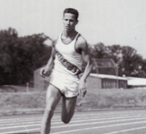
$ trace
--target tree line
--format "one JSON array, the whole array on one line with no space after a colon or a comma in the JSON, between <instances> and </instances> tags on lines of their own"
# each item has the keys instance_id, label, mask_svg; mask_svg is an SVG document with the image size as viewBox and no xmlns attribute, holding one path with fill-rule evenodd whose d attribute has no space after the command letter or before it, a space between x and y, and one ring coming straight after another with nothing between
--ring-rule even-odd
<instances>
[{"instance_id":1,"label":"tree line","mask_svg":"<svg viewBox=\"0 0 146 134\"><path fill-rule=\"evenodd\" d=\"M6 30L0 30L0 85L9 84L26 84L26 82L30 82L33 81L33 74L35 70L41 67L46 64L50 56L51 52L51 47L48 46L44 43L49 37L43 34L44 33L30 35L30 36L19 37L17 32L14 28L10 28ZM98 43L93 45L89 45L89 52L92 58L109 59L113 59L116 64L117 64L118 68L118 75L123 76L123 75L127 76L142 77L146 77L146 59L143 59L143 57L137 53L135 49L131 47L127 46L114 45L110 46L106 46L102 43ZM109 70L105 68L104 73L110 72L109 71Z\"/></svg>"},{"instance_id":2,"label":"tree line","mask_svg":"<svg viewBox=\"0 0 146 134\"><path fill-rule=\"evenodd\" d=\"M46 46L44 43L44 42L48 37L43 34L36 34L29 36L22 37L18 37L18 34L16 30L11 28L7 29L9 30L1 30L0 33L0 84L25 84L26 82L30 82L33 78L33 72L38 68L44 65L47 61L50 56L51 51L51 47Z\"/></svg>"},{"instance_id":3,"label":"tree line","mask_svg":"<svg viewBox=\"0 0 146 134\"><path fill-rule=\"evenodd\" d=\"M105 59L113 59L116 64L116 65L118 68L118 75L121 76L141 77L145 78L146 76L146 59L142 59L144 58L139 54L137 52L135 49L129 46L122 46L115 44L116 45L106 46L102 43L98 43L96 44L91 46L90 48L90 52L91 56L95 58ZM108 69L104 69L105 73L106 73L110 71Z\"/></svg>"}]
</instances>

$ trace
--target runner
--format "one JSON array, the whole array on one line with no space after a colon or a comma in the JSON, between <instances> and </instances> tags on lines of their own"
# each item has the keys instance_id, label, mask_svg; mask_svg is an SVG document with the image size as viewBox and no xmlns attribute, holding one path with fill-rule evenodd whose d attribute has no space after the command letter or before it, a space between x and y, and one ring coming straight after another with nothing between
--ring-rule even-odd
<instances>
[{"instance_id":1,"label":"runner","mask_svg":"<svg viewBox=\"0 0 146 134\"><path fill-rule=\"evenodd\" d=\"M56 41L52 41L52 51L51 56L47 64L44 68L41 69L40 73L42 77L44 77L51 74L50 84L47 90L46 101L46 106L41 126L41 134L48 134L50 131L51 118L52 118L56 106L61 98L62 96L62 114L61 118L64 123L69 123L74 113L77 99L77 97L79 94L83 96L86 94L86 80L92 69L92 66L90 58L88 52L88 46L86 41L75 29L75 28L78 23L78 11L74 9L70 8L66 8L68 9L65 9L63 15L63 19L64 29L62 33L61 33ZM83 73L82 69L82 65L85 60L87 64Z\"/></svg>"}]
</instances>

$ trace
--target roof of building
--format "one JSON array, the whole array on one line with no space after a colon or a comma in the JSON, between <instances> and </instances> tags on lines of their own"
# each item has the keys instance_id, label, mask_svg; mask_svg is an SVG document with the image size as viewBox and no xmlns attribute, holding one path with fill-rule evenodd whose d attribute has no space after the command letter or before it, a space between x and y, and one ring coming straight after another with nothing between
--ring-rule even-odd
<instances>
[{"instance_id":1,"label":"roof of building","mask_svg":"<svg viewBox=\"0 0 146 134\"><path fill-rule=\"evenodd\" d=\"M90 75L91 77L95 77L103 79L114 79L123 80L127 80L127 85L130 86L146 86L146 78L142 78L132 77L119 77L118 75L118 77L114 75L99 74L91 73Z\"/></svg>"},{"instance_id":2,"label":"roof of building","mask_svg":"<svg viewBox=\"0 0 146 134\"><path fill-rule=\"evenodd\" d=\"M146 86L146 78L141 78L131 77L127 77L128 79L128 85L131 86Z\"/></svg>"},{"instance_id":3,"label":"roof of building","mask_svg":"<svg viewBox=\"0 0 146 134\"><path fill-rule=\"evenodd\" d=\"M91 73L90 75L91 77L95 77L103 79L110 79L123 80L127 80L127 85L130 86L146 86L146 78L142 78L132 77L122 77L114 75L100 74L95 73ZM39 72L40 68L36 70L35 71L35 72ZM49 77L45 78L48 79L48 78Z\"/></svg>"},{"instance_id":4,"label":"roof of building","mask_svg":"<svg viewBox=\"0 0 146 134\"><path fill-rule=\"evenodd\" d=\"M112 79L125 80L127 80L127 77L122 77L113 75L99 74L91 73L90 76L95 77L101 78Z\"/></svg>"}]
</instances>

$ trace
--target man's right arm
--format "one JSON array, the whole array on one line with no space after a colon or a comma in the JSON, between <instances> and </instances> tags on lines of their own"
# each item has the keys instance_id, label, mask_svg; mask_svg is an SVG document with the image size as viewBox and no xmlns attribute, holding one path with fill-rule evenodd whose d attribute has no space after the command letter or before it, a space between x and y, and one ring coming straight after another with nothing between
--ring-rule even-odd
<instances>
[{"instance_id":1,"label":"man's right arm","mask_svg":"<svg viewBox=\"0 0 146 134\"><path fill-rule=\"evenodd\" d=\"M49 76L51 74L52 70L54 67L54 62L56 50L55 49L55 43L57 42L52 40L51 43L52 41L52 48L51 55L48 61L48 62L45 67L44 67L40 70L40 74L42 77Z\"/></svg>"}]
</instances>

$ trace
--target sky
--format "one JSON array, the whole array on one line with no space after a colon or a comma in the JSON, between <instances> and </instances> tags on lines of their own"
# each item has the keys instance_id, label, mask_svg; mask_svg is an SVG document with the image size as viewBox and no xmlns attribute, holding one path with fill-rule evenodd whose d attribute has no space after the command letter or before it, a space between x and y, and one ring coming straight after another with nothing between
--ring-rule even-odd
<instances>
[{"instance_id":1,"label":"sky","mask_svg":"<svg viewBox=\"0 0 146 134\"><path fill-rule=\"evenodd\" d=\"M19 36L23 36L35 34L39 33L43 33L48 36L52 38L56 37L63 29L62 21L63 15L63 10L69 7L77 9L79 12L79 22L76 28L76 30L82 34L89 44L95 44L101 41L105 45L112 45L117 44L123 46L130 46L137 50L138 55L139 53L144 58L146 58L146 0L0 0L0 30L7 29L11 27L17 30Z\"/></svg>"}]
</instances>

